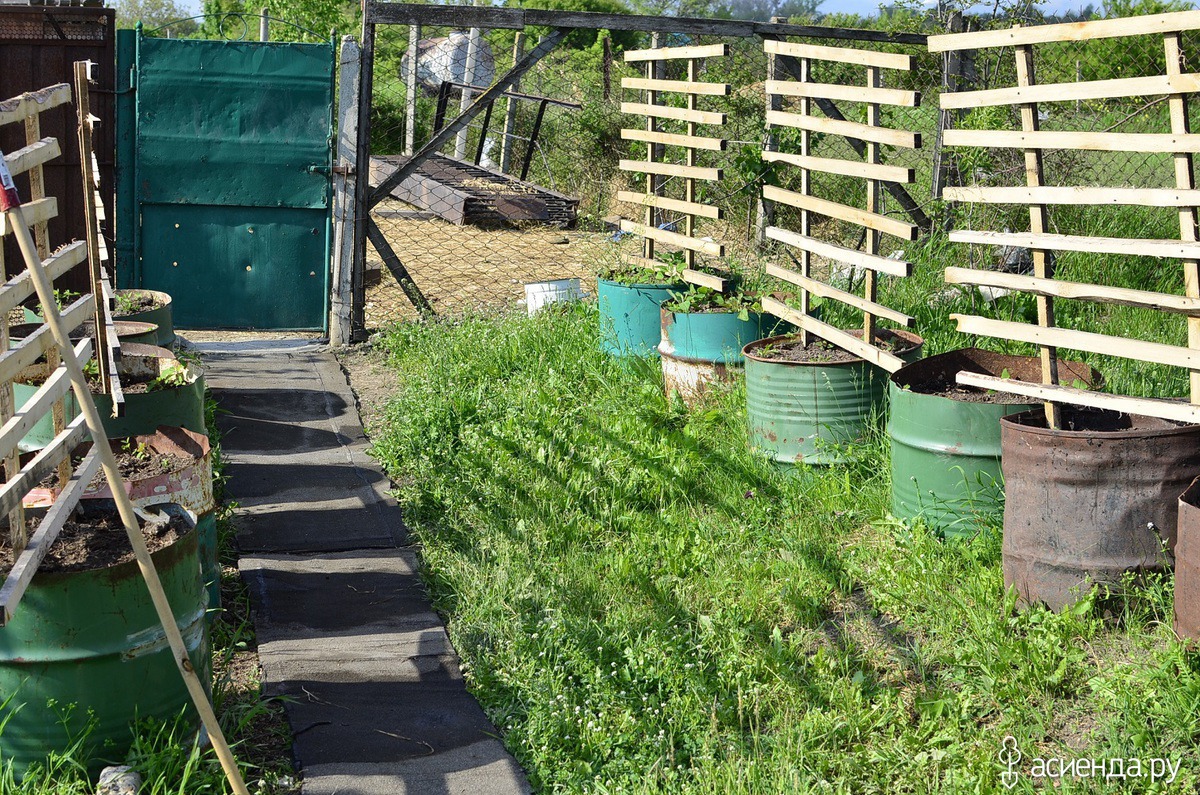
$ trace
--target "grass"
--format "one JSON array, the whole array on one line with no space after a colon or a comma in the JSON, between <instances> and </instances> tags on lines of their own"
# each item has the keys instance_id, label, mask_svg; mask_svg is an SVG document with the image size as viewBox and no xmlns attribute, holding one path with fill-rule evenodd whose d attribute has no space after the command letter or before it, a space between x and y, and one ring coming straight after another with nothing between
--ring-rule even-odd
<instances>
[{"instance_id":1,"label":"grass","mask_svg":"<svg viewBox=\"0 0 1200 795\"><path fill-rule=\"evenodd\" d=\"M1193 750L1200 736L1200 660L1173 640L1171 582L1157 579L1120 597L1089 598L1061 616L1039 608L1017 614L1003 593L998 529L994 521L960 543L887 518L888 465L885 439L868 440L848 466L781 473L748 450L740 383L692 412L664 400L656 366L610 360L598 352L596 310L585 306L531 317L499 316L394 326L379 343L396 375L397 393L372 432L375 453L398 483L398 496L423 550L424 573L449 628L470 686L539 791L615 793L966 793L1002 792L997 758L1004 735L1013 734L1027 760L1036 756L1183 758L1179 779L1163 791L1193 791L1200 782ZM927 332L938 346L963 345L940 319ZM1061 782L1063 792L1105 791L1095 779ZM1145 778L1112 790L1148 791ZM938 304L921 318L944 314ZM1032 790L1027 776L1015 791Z\"/></svg>"},{"instance_id":2,"label":"grass","mask_svg":"<svg viewBox=\"0 0 1200 795\"><path fill-rule=\"evenodd\" d=\"M237 571L232 517L236 504L222 499L223 479L219 435L216 429L217 404L210 397L206 403L206 421L213 450L214 486L218 501L218 552L222 566L221 590L223 609L210 623L213 658L212 698L219 719L250 791L259 795L283 795L298 791L292 771L290 752L291 738L279 700L262 697L247 590ZM212 747L199 745L193 719L182 714L171 721L139 720L130 725L132 745L123 758L109 755L109 763L132 766L144 779L139 795L199 795L231 792ZM0 758L0 795L90 795L96 790L80 751L88 745L88 731L81 733L67 750L49 755L43 764L31 767L19 781L11 765ZM61 715L76 709L75 705L56 705ZM5 726L0 721L0 738Z\"/></svg>"}]
</instances>

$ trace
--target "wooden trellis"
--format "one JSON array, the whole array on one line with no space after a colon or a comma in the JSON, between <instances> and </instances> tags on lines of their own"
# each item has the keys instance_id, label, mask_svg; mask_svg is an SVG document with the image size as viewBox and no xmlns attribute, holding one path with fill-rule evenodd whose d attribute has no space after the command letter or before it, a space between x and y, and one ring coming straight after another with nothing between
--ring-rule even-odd
<instances>
[{"instance_id":1,"label":"wooden trellis","mask_svg":"<svg viewBox=\"0 0 1200 795\"><path fill-rule=\"evenodd\" d=\"M1039 347L1042 369L1041 385L979 374L958 373L958 383L1045 400L1049 425L1058 427L1058 403L1134 413L1187 422L1200 422L1200 248L1197 221L1200 191L1196 191L1192 155L1200 150L1200 137L1188 127L1188 96L1200 88L1200 74L1185 72L1181 41L1183 32L1200 29L1200 12L1190 11L1131 18L935 36L928 39L931 52L1013 47L1016 64L1016 86L942 94L942 108L1019 106L1021 130L947 130L943 139L947 146L1007 147L1024 150L1025 186L945 188L944 197L951 201L1028 205L1030 223L1028 232L952 231L951 242L1026 247L1033 251L1033 275L950 267L945 271L948 283L1009 289L1034 295L1037 303L1038 325L953 314L961 332L1032 343ZM1034 45L1147 35L1162 36L1166 67L1164 75L1037 85L1033 67ZM1189 369L1191 402L1102 394L1059 384L1056 353L1060 347ZM1048 149L1174 154L1175 186L1161 188L1046 186L1043 179L1042 152ZM1053 273L1052 251L1078 251L1178 258L1184 269L1185 296L1059 280ZM1045 131L1039 129L1038 103L1164 95L1169 102L1170 130L1156 133ZM1188 348L1056 327L1054 298L1075 299L1153 309L1184 316L1188 330ZM1047 205L1114 205L1178 208L1179 240L1146 240L1049 233Z\"/></svg>"},{"instance_id":2,"label":"wooden trellis","mask_svg":"<svg viewBox=\"0 0 1200 795\"><path fill-rule=\"evenodd\" d=\"M702 150L723 151L727 145L726 139L697 135L699 126L723 126L727 114L699 109L699 98L703 96L728 96L730 84L699 81L699 69L703 59L728 56L728 45L719 44L645 49L624 52L626 63L645 63L646 78L622 78L622 88L645 91L645 103L622 102L621 112L646 116L645 129L621 129L622 139L646 143L647 153L645 161L622 159L619 164L621 170L645 175L645 192L618 191L617 200L645 207L642 223L621 219L620 229L643 237L643 256L631 258L630 263L655 270L665 270L665 265L655 259L656 243L683 249L686 267L682 275L685 281L719 290L725 289L726 279L697 270L697 254L724 257L724 245L695 237L697 218L722 219L721 209L697 201L697 181L720 182L722 169L697 165L697 153ZM663 80L660 71L668 60L684 60L687 64L687 80ZM660 228L658 220L663 210L680 214L683 222L683 232ZM662 119L686 122L686 134L667 132L659 128ZM681 198L668 197L663 178L682 180ZM687 107L675 107L660 102L664 93L684 94ZM668 162L664 155L667 146L683 150L683 163Z\"/></svg>"},{"instance_id":3,"label":"wooden trellis","mask_svg":"<svg viewBox=\"0 0 1200 795\"><path fill-rule=\"evenodd\" d=\"M40 167L62 153L56 139L39 137L39 114L72 101L71 86L60 84L0 103L0 125L24 123L28 145L9 156L0 153L0 237L14 235L24 260L24 268L11 268L3 262L5 281L0 289L0 455L6 462L6 480L0 488L0 516L7 516L15 562L0 588L0 631L9 622L44 558L97 472L103 470L175 661L234 792L244 795L247 790L214 713L206 687L193 669L185 643L143 537L135 508L122 485L121 473L106 436L84 369L94 350L91 338L73 346L68 334L90 319L99 334L107 319L90 292L60 311L54 294L53 279L88 259L94 276L101 272L95 210L88 220L89 240L73 242L52 253L45 224L58 214L56 197L44 195ZM56 431L54 439L22 467L17 444L40 419L59 412L68 389L72 390L82 414ZM23 498L56 468L61 479L58 495L31 536L21 509ZM41 305L45 324L20 343L9 349L9 314L36 293ZM13 383L23 370L44 356L53 370L40 388L21 406L13 407ZM95 188L91 175L90 145L83 148L84 198L93 198ZM23 205L12 174L27 175L32 200ZM93 444L80 463L72 468L72 451L89 438ZM90 142L90 120L82 107L81 141Z\"/></svg>"},{"instance_id":4,"label":"wooden trellis","mask_svg":"<svg viewBox=\"0 0 1200 795\"><path fill-rule=\"evenodd\" d=\"M765 85L769 108L766 115L768 127L788 126L802 131L799 154L764 149L763 161L792 165L800 170L799 192L769 185L763 188L763 198L800 209L800 232L768 225L765 236L798 250L800 271L769 264L766 272L800 288L798 309L773 298L763 298L764 310L797 326L806 345L811 334L892 372L904 365L903 360L878 345L877 320L884 319L910 328L915 319L878 302L878 274L909 276L912 264L880 255L882 233L915 241L919 227L880 212L881 187L885 182L912 183L914 169L882 163L881 146L920 148L920 134L882 126L880 106L918 107L921 98L917 92L887 88L882 86L882 70L911 70L913 58L909 55L768 40L764 42L770 76ZM865 208L851 207L812 194L811 171L865 179L866 193ZM810 315L810 296L814 295L861 309L864 316L861 339ZM813 213L864 227L864 251L815 238L810 232ZM865 271L862 297L817 279L812 265L815 256ZM815 133L834 134L865 142L863 161L812 156L811 137ZM813 82L813 60L865 66L865 80L860 86ZM865 124L812 114L815 99L861 102L867 107ZM775 63L780 56L798 59L800 65L799 80L782 80ZM799 98L799 113L781 111L783 98Z\"/></svg>"}]
</instances>

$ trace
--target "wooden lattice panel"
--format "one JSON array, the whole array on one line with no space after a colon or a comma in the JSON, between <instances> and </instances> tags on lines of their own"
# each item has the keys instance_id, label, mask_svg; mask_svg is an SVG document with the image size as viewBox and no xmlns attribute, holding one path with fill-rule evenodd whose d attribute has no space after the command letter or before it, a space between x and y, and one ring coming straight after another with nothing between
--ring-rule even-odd
<instances>
[{"instance_id":1,"label":"wooden lattice panel","mask_svg":"<svg viewBox=\"0 0 1200 795\"><path fill-rule=\"evenodd\" d=\"M1185 31L1200 29L1200 12L1191 11L1132 18L936 36L928 40L932 52L1002 48L1014 50L1016 86L942 94L943 109L1009 106L1020 108L1020 130L946 130L943 137L946 146L1011 148L1024 150L1025 186L946 187L944 197L949 201L1029 205L1029 230L1024 232L974 230L950 232L950 241L1032 249L1033 275L950 267L945 270L948 283L1008 289L1036 296L1037 325L966 315L953 315L961 332L1036 344L1043 364L1041 385L965 372L958 375L958 383L1046 400L1047 421L1057 428L1059 403L1114 410L1190 422L1200 422L1200 249L1197 220L1200 191L1196 191L1192 154L1200 150L1200 136L1188 130L1189 97L1200 87L1200 74L1186 72L1180 38ZM1035 45L1136 36L1162 37L1165 74L1058 84L1037 84L1033 67ZM1057 348L1062 347L1190 370L1190 402L1102 394L1059 384ZM1116 186L1045 186L1041 152L1048 149L1134 153L1165 152L1174 154L1174 187L1146 188ZM1051 252L1076 251L1179 258L1184 270L1184 296L1067 281L1055 278ZM1165 96L1169 104L1169 131L1140 133L1049 131L1039 129L1038 103L1151 96ZM1059 327L1055 323L1054 298L1066 298L1147 308L1184 316L1188 330L1187 348ZM1048 205L1115 205L1177 208L1180 233L1179 239L1152 240L1049 233Z\"/></svg>"},{"instance_id":2,"label":"wooden lattice panel","mask_svg":"<svg viewBox=\"0 0 1200 795\"><path fill-rule=\"evenodd\" d=\"M789 127L802 131L799 153L765 149L761 155L766 162L785 164L800 170L800 191L765 185L762 198L800 209L799 232L768 225L765 237L799 250L799 271L768 264L767 273L801 288L798 309L770 297L762 301L765 310L798 326L807 344L809 333L893 372L905 362L877 344L879 319L911 328L915 319L878 302L878 274L906 277L912 272L910 263L880 255L881 235L886 234L906 240L916 240L918 227L880 212L881 187L885 182L912 183L913 169L882 163L881 146L919 148L922 142L918 133L882 126L880 106L918 107L921 98L917 92L882 87L884 70L911 70L913 58L909 55L766 40L764 44L770 76L765 85L768 102L766 120L769 127ZM865 207L854 207L813 195L810 171L860 178L865 181ZM862 339L812 317L809 302L812 295L846 304L863 311ZM862 296L817 280L812 267L813 255L865 271ZM813 237L811 219L813 213L863 227L865 248L861 250ZM812 156L811 134L833 134L865 142L863 161ZM865 75L861 86L812 81L812 61L827 61L864 67ZM866 108L865 124L812 114L815 99L862 103ZM784 57L799 61L799 80L781 80L777 60ZM797 113L781 110L785 99L798 100Z\"/></svg>"},{"instance_id":3,"label":"wooden lattice panel","mask_svg":"<svg viewBox=\"0 0 1200 795\"><path fill-rule=\"evenodd\" d=\"M645 78L622 78L621 87L645 92L645 102L622 102L621 112L646 116L645 129L621 129L622 139L646 143L646 160L620 160L620 170L645 175L645 192L618 191L617 200L645 207L642 222L620 221L621 230L643 237L643 255L630 263L656 270L665 269L655 258L656 243L683 249L686 267L683 274L685 281L722 290L725 286L725 279L697 270L697 255L724 257L723 244L696 238L696 218L721 219L721 209L696 201L697 181L719 182L723 177L721 169L697 165L698 151L723 151L728 143L725 139L698 135L699 126L723 126L727 114L699 109L700 97L728 96L730 84L703 82L698 78L703 59L728 56L728 44L656 48L624 52L626 63L645 63ZM663 80L659 72L666 61L686 60L687 80ZM657 220L663 211L680 214L683 232L660 228ZM686 133L667 132L661 129L661 119L686 123ZM670 106L661 101L664 94L684 95L687 107ZM669 197L663 177L670 181L681 180L682 190ZM670 162L666 155L668 148L677 153L682 149L681 162Z\"/></svg>"}]
</instances>

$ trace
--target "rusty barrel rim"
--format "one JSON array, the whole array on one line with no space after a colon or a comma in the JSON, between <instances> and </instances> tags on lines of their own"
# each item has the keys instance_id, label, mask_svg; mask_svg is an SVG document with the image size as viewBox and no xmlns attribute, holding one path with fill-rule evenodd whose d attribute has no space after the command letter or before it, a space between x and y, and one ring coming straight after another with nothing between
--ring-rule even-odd
<instances>
[{"instance_id":1,"label":"rusty barrel rim","mask_svg":"<svg viewBox=\"0 0 1200 795\"><path fill-rule=\"evenodd\" d=\"M1114 440L1154 438L1193 434L1200 430L1200 425L1183 423L1142 415L1133 415L1109 410L1073 408L1075 412L1096 415L1106 415L1130 417L1137 420L1169 424L1170 427L1156 428L1134 428L1118 430L1088 429L1084 430L1064 429L1052 429L1048 427L1041 427L1038 422L1046 422L1043 410L1039 408L1006 416L1001 421L1002 425L1010 427L1020 432L1049 437L1058 437L1066 439L1081 439L1099 434L1104 438Z\"/></svg>"}]
</instances>

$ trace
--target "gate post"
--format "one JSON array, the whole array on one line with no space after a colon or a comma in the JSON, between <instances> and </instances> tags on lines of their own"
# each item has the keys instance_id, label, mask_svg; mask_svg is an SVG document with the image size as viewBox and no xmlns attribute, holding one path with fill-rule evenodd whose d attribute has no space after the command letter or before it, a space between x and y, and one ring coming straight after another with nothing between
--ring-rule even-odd
<instances>
[{"instance_id":1,"label":"gate post","mask_svg":"<svg viewBox=\"0 0 1200 795\"><path fill-rule=\"evenodd\" d=\"M333 173L334 200L333 211L333 229L334 233L329 332L331 345L337 347L351 343L354 275L362 264L355 255L356 176L359 130L359 89L362 52L353 36L344 36L342 42L339 59L338 132Z\"/></svg>"}]
</instances>

